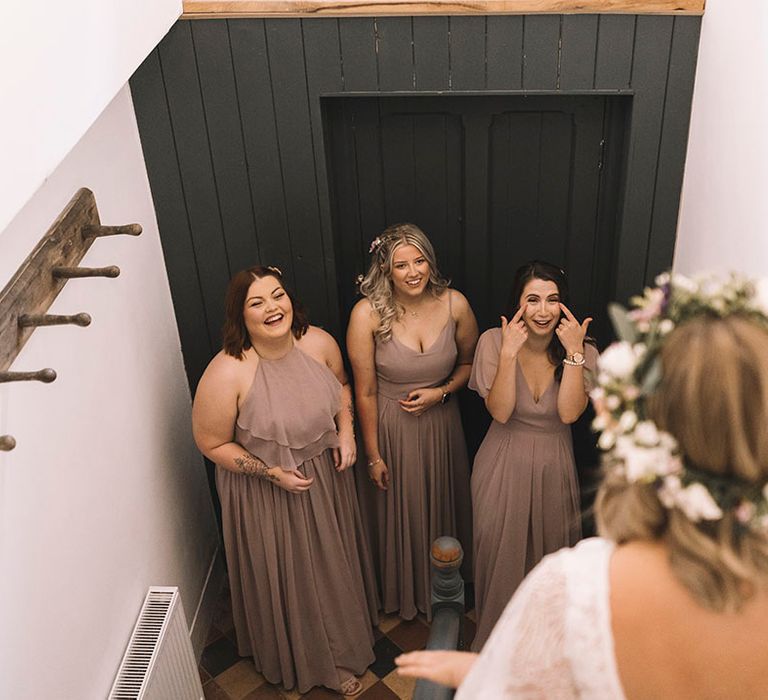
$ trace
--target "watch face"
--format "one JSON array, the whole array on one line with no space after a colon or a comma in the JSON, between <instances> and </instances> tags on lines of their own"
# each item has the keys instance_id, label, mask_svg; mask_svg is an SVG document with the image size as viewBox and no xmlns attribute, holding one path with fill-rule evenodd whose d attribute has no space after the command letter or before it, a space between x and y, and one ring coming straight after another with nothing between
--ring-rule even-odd
<instances>
[{"instance_id":1,"label":"watch face","mask_svg":"<svg viewBox=\"0 0 768 700\"><path fill-rule=\"evenodd\" d=\"M441 399L441 403L443 404L447 403L451 396L451 392L444 392L442 397Z\"/></svg>"},{"instance_id":2,"label":"watch face","mask_svg":"<svg viewBox=\"0 0 768 700\"><path fill-rule=\"evenodd\" d=\"M582 363L584 360L584 355L578 352L573 354L570 358L572 362Z\"/></svg>"}]
</instances>

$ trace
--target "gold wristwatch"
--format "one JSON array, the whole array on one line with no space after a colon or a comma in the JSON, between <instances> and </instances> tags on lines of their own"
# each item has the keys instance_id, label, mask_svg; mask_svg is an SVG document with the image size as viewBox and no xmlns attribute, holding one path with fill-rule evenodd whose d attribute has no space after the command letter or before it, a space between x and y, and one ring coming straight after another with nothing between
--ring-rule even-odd
<instances>
[{"instance_id":1,"label":"gold wristwatch","mask_svg":"<svg viewBox=\"0 0 768 700\"><path fill-rule=\"evenodd\" d=\"M584 354L580 352L577 352L567 356L563 361L564 364L571 366L583 366L585 363L585 359Z\"/></svg>"}]
</instances>

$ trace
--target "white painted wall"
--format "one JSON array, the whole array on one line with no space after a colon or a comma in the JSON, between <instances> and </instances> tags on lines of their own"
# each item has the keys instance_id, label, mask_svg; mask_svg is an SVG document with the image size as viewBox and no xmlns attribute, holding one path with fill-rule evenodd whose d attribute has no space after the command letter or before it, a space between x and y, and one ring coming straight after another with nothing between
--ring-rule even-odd
<instances>
[{"instance_id":1,"label":"white painted wall","mask_svg":"<svg viewBox=\"0 0 768 700\"><path fill-rule=\"evenodd\" d=\"M703 270L736 270L751 275L768 275L768 50L765 45L768 32L768 2L764 0L707 0L702 29L674 266L678 272L691 273Z\"/></svg>"},{"instance_id":2,"label":"white painted wall","mask_svg":"<svg viewBox=\"0 0 768 700\"><path fill-rule=\"evenodd\" d=\"M73 147L181 14L182 0L50 0L46 2L9 2L3 4L0 25L0 163L0 232L4 228Z\"/></svg>"},{"instance_id":3,"label":"white painted wall","mask_svg":"<svg viewBox=\"0 0 768 700\"><path fill-rule=\"evenodd\" d=\"M119 237L96 240L82 262L87 266L120 265L119 279L70 280L51 308L52 313L90 312L94 320L89 328L63 327L37 329L13 365L17 371L52 366L59 374L54 384L25 383L0 386L0 432L14 435L19 443L13 452L0 454L0 697L16 700L104 698L110 687L148 585L179 585L188 619L193 617L218 540L203 464L190 435L190 400L157 227L129 90L126 86L0 237L0 288L6 282L78 188L86 185L95 192L103 224L141 223L145 230L139 238Z\"/></svg>"}]
</instances>

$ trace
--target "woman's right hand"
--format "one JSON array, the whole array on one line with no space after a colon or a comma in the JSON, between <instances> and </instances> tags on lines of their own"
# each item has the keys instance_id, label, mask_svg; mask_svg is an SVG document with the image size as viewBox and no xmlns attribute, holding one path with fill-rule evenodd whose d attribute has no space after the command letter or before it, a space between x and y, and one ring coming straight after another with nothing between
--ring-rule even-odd
<instances>
[{"instance_id":1,"label":"woman's right hand","mask_svg":"<svg viewBox=\"0 0 768 700\"><path fill-rule=\"evenodd\" d=\"M528 337L528 331L524 321L521 320L525 307L521 306L509 322L505 317L501 315L501 326L502 336L501 355L506 358L510 359L515 358L526 341Z\"/></svg>"},{"instance_id":2,"label":"woman's right hand","mask_svg":"<svg viewBox=\"0 0 768 700\"><path fill-rule=\"evenodd\" d=\"M422 678L452 688L458 688L479 656L475 653L447 650L426 650L406 653L396 657L395 661L399 675L416 678Z\"/></svg>"},{"instance_id":3,"label":"woman's right hand","mask_svg":"<svg viewBox=\"0 0 768 700\"><path fill-rule=\"evenodd\" d=\"M278 472L277 476L276 485L283 489L292 493L299 493L309 490L315 478L306 478L297 468L292 471L287 471L277 466L276 471Z\"/></svg>"},{"instance_id":4,"label":"woman's right hand","mask_svg":"<svg viewBox=\"0 0 768 700\"><path fill-rule=\"evenodd\" d=\"M372 465L367 466L370 479L374 482L377 487L382 490L387 490L389 483L389 476L387 464L380 458Z\"/></svg>"}]
</instances>

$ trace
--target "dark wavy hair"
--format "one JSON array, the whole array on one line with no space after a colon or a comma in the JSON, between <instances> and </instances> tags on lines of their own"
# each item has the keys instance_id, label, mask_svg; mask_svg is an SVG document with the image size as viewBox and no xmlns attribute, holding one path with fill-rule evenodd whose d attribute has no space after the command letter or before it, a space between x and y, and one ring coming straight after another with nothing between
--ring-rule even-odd
<instances>
[{"instance_id":1,"label":"dark wavy hair","mask_svg":"<svg viewBox=\"0 0 768 700\"><path fill-rule=\"evenodd\" d=\"M534 279L553 282L557 287L561 303L568 305L569 301L569 290L566 274L562 268L547 262L535 260L526 263L519 267L515 273L510 294L505 311L507 318L511 319L520 307L520 299L527 283ZM555 381L561 381L563 366L562 362L567 354L556 333L553 333L552 338L547 348L547 353L550 361L555 367ZM595 343L591 338L585 338L585 342Z\"/></svg>"},{"instance_id":2,"label":"dark wavy hair","mask_svg":"<svg viewBox=\"0 0 768 700\"><path fill-rule=\"evenodd\" d=\"M285 286L281 272L277 267L257 265L240 271L233 276L228 285L225 301L225 319L222 331L223 343L223 351L227 354L242 360L244 351L250 348L252 344L244 322L244 306L248 290L255 280L270 276L276 279L283 287L292 304L293 312L293 318L291 330L296 340L305 334L309 326L308 316L303 306L290 289Z\"/></svg>"}]
</instances>

